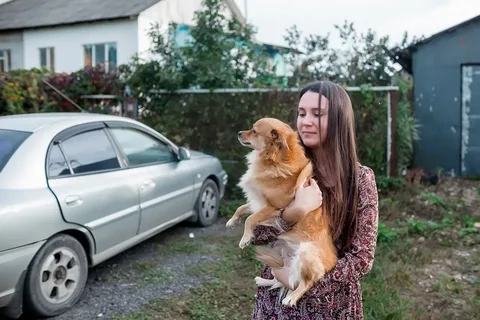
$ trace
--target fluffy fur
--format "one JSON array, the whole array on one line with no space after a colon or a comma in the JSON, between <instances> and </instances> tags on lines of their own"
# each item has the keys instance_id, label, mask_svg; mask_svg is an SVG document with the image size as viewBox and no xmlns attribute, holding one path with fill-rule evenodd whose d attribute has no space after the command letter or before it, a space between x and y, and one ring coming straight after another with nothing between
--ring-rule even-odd
<instances>
[{"instance_id":1,"label":"fluffy fur","mask_svg":"<svg viewBox=\"0 0 480 320\"><path fill-rule=\"evenodd\" d=\"M254 227L260 225L268 225L280 228L276 224L276 214L280 209L288 206L294 198L297 188L305 181L312 177L313 172L312 165L299 142L297 133L288 125L276 119L270 118L263 118L256 122L251 130L238 132L239 141L254 150L247 156L248 164L248 170L241 178L239 185L243 190L248 202L238 208L233 216L227 223L227 227L232 227L239 223L243 216L250 214L245 222L243 236L239 244L240 249L246 247L252 240ZM289 286L295 290L284 287L277 279L264 279L257 276L255 280L258 286L268 286L282 289L282 304L292 306L327 272L334 267L337 261L337 251L334 245L329 227L328 215L326 215L323 206L309 213L287 232L279 236L273 247L256 247L256 258L267 265L274 268L284 267L286 259L290 260Z\"/></svg>"}]
</instances>

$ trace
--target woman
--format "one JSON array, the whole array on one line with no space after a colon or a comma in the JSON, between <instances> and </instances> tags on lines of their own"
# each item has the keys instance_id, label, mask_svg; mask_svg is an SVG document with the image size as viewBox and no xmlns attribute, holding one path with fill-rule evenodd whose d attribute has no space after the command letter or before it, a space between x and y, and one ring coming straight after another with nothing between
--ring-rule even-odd
<instances>
[{"instance_id":1,"label":"woman","mask_svg":"<svg viewBox=\"0 0 480 320\"><path fill-rule=\"evenodd\" d=\"M362 296L359 280L367 274L372 268L376 246L378 222L378 197L374 173L371 169L358 163L355 142L354 116L350 99L346 91L340 86L328 81L320 81L308 85L301 90L297 112L296 127L307 154L315 165L315 180L309 186L300 188L297 192L294 202L280 213L278 218L283 230L278 230L273 227L259 226L255 228L255 237L252 244L259 245L273 242L280 233L285 232L308 212L324 205L331 218L331 229L339 254L337 265L319 281L298 302L295 308L283 306L278 298L278 289L270 290L266 287L259 287L256 295L252 319L363 319ZM265 266L262 273L263 278L273 279L272 272L280 282L288 285L288 267L273 270Z\"/></svg>"}]
</instances>

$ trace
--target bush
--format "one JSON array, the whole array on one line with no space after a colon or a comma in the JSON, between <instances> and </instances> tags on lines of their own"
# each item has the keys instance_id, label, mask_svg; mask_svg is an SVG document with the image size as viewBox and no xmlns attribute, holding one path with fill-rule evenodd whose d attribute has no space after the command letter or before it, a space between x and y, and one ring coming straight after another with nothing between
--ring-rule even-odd
<instances>
[{"instance_id":1,"label":"bush","mask_svg":"<svg viewBox=\"0 0 480 320\"><path fill-rule=\"evenodd\" d=\"M78 108L42 80L46 81L82 108L94 112L109 112L110 108L118 105L122 96L124 85L117 72L106 72L101 66L93 68L86 68L70 73L62 73L50 74L47 70L41 69L23 70L15 70L4 74L0 79L0 115L36 112L79 112ZM86 100L81 97L85 95L99 95L97 94L116 95L116 99Z\"/></svg>"},{"instance_id":2,"label":"bush","mask_svg":"<svg viewBox=\"0 0 480 320\"><path fill-rule=\"evenodd\" d=\"M45 70L35 69L30 70L16 70L0 75L0 115L25 113L34 112L38 112L48 106L49 104L46 100L46 94L41 82L41 78L46 75Z\"/></svg>"}]
</instances>

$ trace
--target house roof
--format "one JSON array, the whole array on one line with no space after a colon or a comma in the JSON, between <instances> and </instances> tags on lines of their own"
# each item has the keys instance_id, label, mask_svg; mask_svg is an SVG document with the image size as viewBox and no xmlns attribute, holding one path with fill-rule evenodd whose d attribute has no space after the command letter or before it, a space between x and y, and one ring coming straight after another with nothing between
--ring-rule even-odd
<instances>
[{"instance_id":1,"label":"house roof","mask_svg":"<svg viewBox=\"0 0 480 320\"><path fill-rule=\"evenodd\" d=\"M398 63L408 72L412 75L412 58L413 52L417 50L419 47L424 45L445 35L456 31L459 29L469 25L473 23L480 22L480 15L477 16L446 29L437 33L432 35L429 37L417 42L406 48L400 49L390 53L391 58Z\"/></svg>"},{"instance_id":2,"label":"house roof","mask_svg":"<svg viewBox=\"0 0 480 320\"><path fill-rule=\"evenodd\" d=\"M0 6L0 30L10 30L32 28L79 23L86 22L124 18L137 15L144 10L162 0L68 0L13 0Z\"/></svg>"}]
</instances>

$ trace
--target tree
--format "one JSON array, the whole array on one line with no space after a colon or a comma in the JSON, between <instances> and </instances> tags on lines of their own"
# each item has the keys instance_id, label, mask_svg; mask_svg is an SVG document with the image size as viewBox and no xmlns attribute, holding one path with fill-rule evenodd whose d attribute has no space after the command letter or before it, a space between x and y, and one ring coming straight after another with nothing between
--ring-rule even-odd
<instances>
[{"instance_id":1,"label":"tree","mask_svg":"<svg viewBox=\"0 0 480 320\"><path fill-rule=\"evenodd\" d=\"M358 34L352 22L345 21L343 25L334 26L341 40L341 48L331 48L330 43L330 33L324 36L311 34L302 38L302 34L295 25L287 30L287 34L284 38L292 52L286 57L290 65L299 66L294 69L289 81L291 86L296 86L302 83L316 79L328 79L349 86L360 86L366 84L382 86L390 85L393 77L398 71L388 51L397 51L401 48L407 47L420 39L415 38L410 39L406 32L401 44L391 45L389 36L378 36L376 32L370 29L366 34ZM304 55L297 53L303 49Z\"/></svg>"},{"instance_id":2,"label":"tree","mask_svg":"<svg viewBox=\"0 0 480 320\"><path fill-rule=\"evenodd\" d=\"M223 0L204 0L202 9L196 12L194 18L194 26L190 29L193 42L190 46L177 47L173 38L174 23L170 25L170 33L166 36L161 32L158 25L153 26L149 34L154 44L152 50L154 60L143 61L137 57L131 64L122 68L124 74L135 93L140 93L152 95L151 90L160 89L172 90L190 88L224 88L257 86L264 82L273 72L269 66L261 45L251 40L255 32L252 26L240 24L235 18L228 20L223 13L225 4Z\"/></svg>"}]
</instances>

